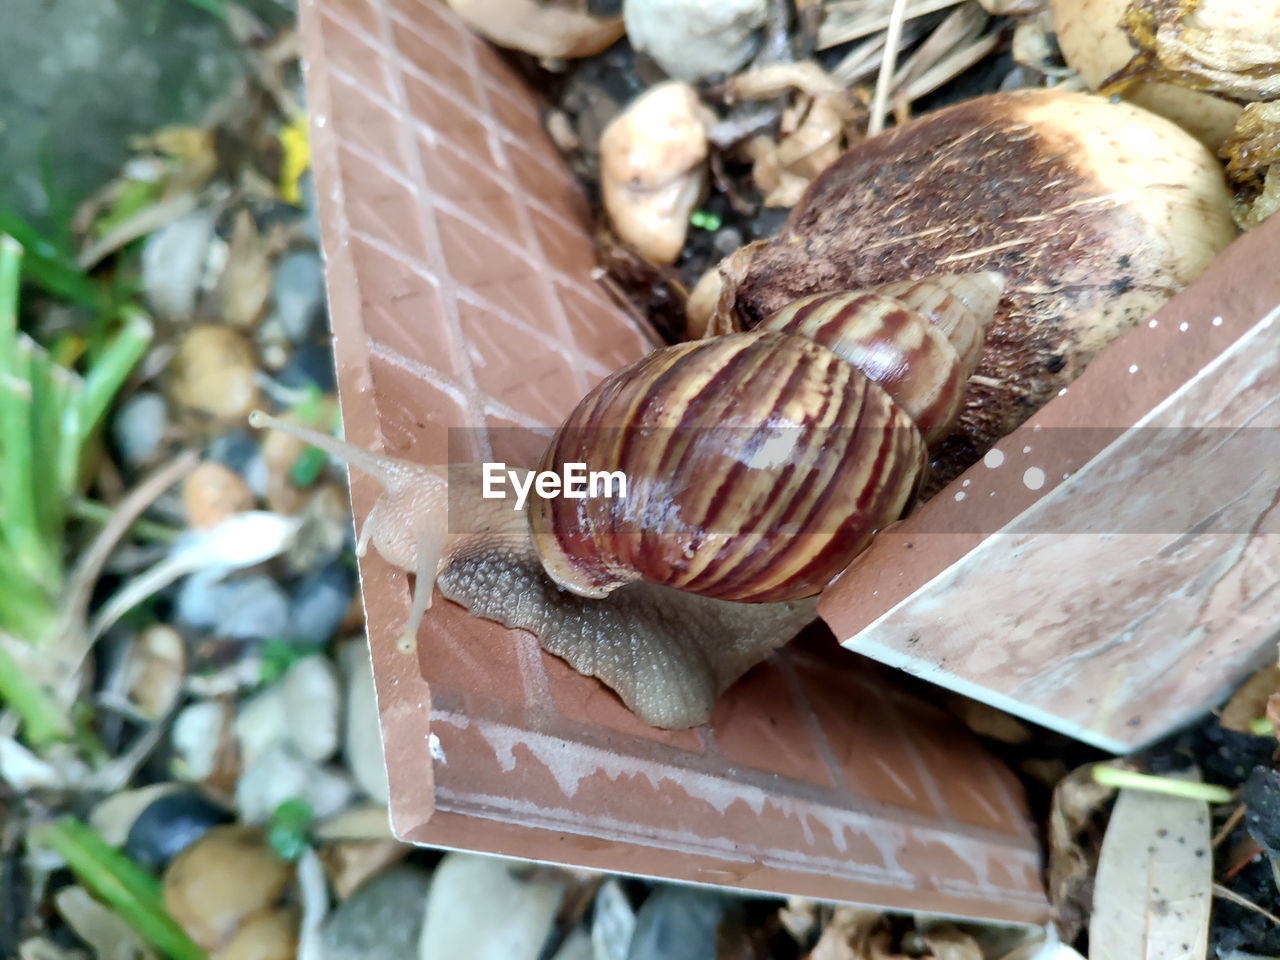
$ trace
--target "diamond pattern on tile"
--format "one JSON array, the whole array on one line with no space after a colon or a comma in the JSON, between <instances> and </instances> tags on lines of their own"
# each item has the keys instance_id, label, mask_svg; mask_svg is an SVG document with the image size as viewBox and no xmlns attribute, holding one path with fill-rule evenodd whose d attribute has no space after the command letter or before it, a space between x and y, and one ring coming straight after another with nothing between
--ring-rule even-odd
<instances>
[{"instance_id":1,"label":"diamond pattern on tile","mask_svg":"<svg viewBox=\"0 0 1280 960\"><path fill-rule=\"evenodd\" d=\"M975 786L1012 804L1003 833L964 822L982 819L930 778L929 755L907 749L904 730L856 675L859 660L833 661L789 647L728 693L705 730L670 732L642 727L611 692L540 652L531 636L479 620L438 598L420 631L416 656L399 652L395 641L409 601L408 578L371 554L360 564L398 832L412 840L694 881L1006 920L1041 922L1047 910L1037 877L1039 854L1022 799L970 741L954 739L944 721L921 730L955 755ZM483 456L529 464L546 444L532 428L555 426L591 384L649 349L645 338L593 280L594 254L585 197L539 127L539 106L501 54L471 35L438 0L301 0L313 149L345 429L357 442L426 464ZM372 501L372 489L359 477L352 490L361 522Z\"/></svg>"}]
</instances>

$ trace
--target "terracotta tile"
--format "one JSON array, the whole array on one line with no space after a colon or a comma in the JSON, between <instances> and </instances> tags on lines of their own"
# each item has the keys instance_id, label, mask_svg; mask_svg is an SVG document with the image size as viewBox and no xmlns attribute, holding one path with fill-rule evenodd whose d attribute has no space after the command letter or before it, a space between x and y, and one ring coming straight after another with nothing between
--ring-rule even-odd
<instances>
[{"instance_id":1,"label":"terracotta tile","mask_svg":"<svg viewBox=\"0 0 1280 960\"><path fill-rule=\"evenodd\" d=\"M557 424L581 397L573 370L562 353L546 350L543 335L509 321L492 311L460 299L458 306L463 333L468 342L472 369L479 388L498 402L543 423Z\"/></svg>"},{"instance_id":2,"label":"terracotta tile","mask_svg":"<svg viewBox=\"0 0 1280 960\"><path fill-rule=\"evenodd\" d=\"M473 110L478 106L479 100L476 82L466 64L467 47L456 47L451 50L438 43L429 42L419 30L407 26L397 20L392 23L392 36L397 52L414 68L425 74L438 83L445 97Z\"/></svg>"},{"instance_id":3,"label":"terracotta tile","mask_svg":"<svg viewBox=\"0 0 1280 960\"><path fill-rule=\"evenodd\" d=\"M787 778L829 787L835 786L823 755L823 749L814 740L812 727L796 704L784 674L774 662L766 662L752 670L732 688L717 705L711 721L711 726L719 752L733 765L755 769Z\"/></svg>"},{"instance_id":4,"label":"terracotta tile","mask_svg":"<svg viewBox=\"0 0 1280 960\"><path fill-rule=\"evenodd\" d=\"M453 49L478 44L477 39L445 5L441 0L389 0L389 5L425 36L435 38L440 45Z\"/></svg>"},{"instance_id":5,"label":"terracotta tile","mask_svg":"<svg viewBox=\"0 0 1280 960\"><path fill-rule=\"evenodd\" d=\"M441 210L437 216L437 224L447 267L460 285L474 289L493 287L510 282L537 278L526 255L509 246L492 231L472 224ZM548 310L538 316L543 320L549 313L549 306L544 299L534 302L531 310Z\"/></svg>"},{"instance_id":6,"label":"terracotta tile","mask_svg":"<svg viewBox=\"0 0 1280 960\"><path fill-rule=\"evenodd\" d=\"M553 148L543 126L538 108L528 97L511 95L506 88L490 83L487 87L490 107L494 117L501 126L509 139L538 149Z\"/></svg>"},{"instance_id":7,"label":"terracotta tile","mask_svg":"<svg viewBox=\"0 0 1280 960\"><path fill-rule=\"evenodd\" d=\"M375 353L371 356L369 364L374 387L377 392L380 422L387 454L422 463L442 463L448 455L448 428L472 425L472 418L464 401L459 397L387 358Z\"/></svg>"},{"instance_id":8,"label":"terracotta tile","mask_svg":"<svg viewBox=\"0 0 1280 960\"><path fill-rule=\"evenodd\" d=\"M355 265L366 325L371 338L415 362L431 366L456 379L461 376L461 369L447 329L440 292L436 283L412 267L357 237L351 240L351 254Z\"/></svg>"},{"instance_id":9,"label":"terracotta tile","mask_svg":"<svg viewBox=\"0 0 1280 960\"><path fill-rule=\"evenodd\" d=\"M703 749L695 730L670 731L648 726L640 722L613 692L594 679L582 676L560 658L544 653L543 659L548 689L558 712L562 717L605 731L610 731L628 737L657 742L674 749L698 753Z\"/></svg>"},{"instance_id":10,"label":"terracotta tile","mask_svg":"<svg viewBox=\"0 0 1280 960\"><path fill-rule=\"evenodd\" d=\"M474 157L459 150L446 141L419 136L418 141L424 180L431 191L457 204L469 201L482 201L492 199L509 199L509 190L492 167L477 163Z\"/></svg>"},{"instance_id":11,"label":"terracotta tile","mask_svg":"<svg viewBox=\"0 0 1280 960\"><path fill-rule=\"evenodd\" d=\"M445 139L463 152L475 157L482 164L492 165L493 161L488 130L484 124L476 118L474 107L465 101L442 91L430 82L407 73L402 75L407 104L415 119L437 137Z\"/></svg>"},{"instance_id":12,"label":"terracotta tile","mask_svg":"<svg viewBox=\"0 0 1280 960\"><path fill-rule=\"evenodd\" d=\"M345 139L396 170L403 171L406 165L400 146L401 129L398 118L367 95L356 84L336 78L330 89L330 121L341 125L346 134Z\"/></svg>"},{"instance_id":13,"label":"terracotta tile","mask_svg":"<svg viewBox=\"0 0 1280 960\"><path fill-rule=\"evenodd\" d=\"M526 145L507 142L504 146L514 176L519 186L537 203L544 205L550 210L571 221L587 223L589 213L582 190L565 171L549 165L550 158L544 149L529 149L538 145Z\"/></svg>"},{"instance_id":14,"label":"terracotta tile","mask_svg":"<svg viewBox=\"0 0 1280 960\"><path fill-rule=\"evenodd\" d=\"M554 427L550 424L541 428L534 428L518 424L499 413L491 411L486 413L485 424L493 457L515 467L536 468L548 446Z\"/></svg>"},{"instance_id":15,"label":"terracotta tile","mask_svg":"<svg viewBox=\"0 0 1280 960\"><path fill-rule=\"evenodd\" d=\"M621 329L614 319L616 308L582 292L580 288L557 282L555 288L564 310L575 349L595 360L609 370L616 369L644 355L649 349L647 342L628 321Z\"/></svg>"},{"instance_id":16,"label":"terracotta tile","mask_svg":"<svg viewBox=\"0 0 1280 960\"><path fill-rule=\"evenodd\" d=\"M598 263L594 243L581 229L572 227L557 218L531 207L530 214L534 230L549 265L573 278L592 283L589 276L590 272Z\"/></svg>"},{"instance_id":17,"label":"terracotta tile","mask_svg":"<svg viewBox=\"0 0 1280 960\"><path fill-rule=\"evenodd\" d=\"M327 9L337 15L342 19L353 24L371 36L377 36L379 31L378 13L373 3L368 0L334 0L327 5Z\"/></svg>"},{"instance_id":18,"label":"terracotta tile","mask_svg":"<svg viewBox=\"0 0 1280 960\"><path fill-rule=\"evenodd\" d=\"M856 678L846 673L799 664L795 673L821 727L839 734L831 744L833 756L851 792L870 801L927 815L937 815L939 811L930 796L930 786L911 763L909 749L897 720L882 708L877 697Z\"/></svg>"},{"instance_id":19,"label":"terracotta tile","mask_svg":"<svg viewBox=\"0 0 1280 960\"><path fill-rule=\"evenodd\" d=\"M416 256L422 256L425 250L419 222L420 200L411 188L375 166L373 162L344 148L340 152L340 161L347 200L347 216L352 228Z\"/></svg>"},{"instance_id":20,"label":"terracotta tile","mask_svg":"<svg viewBox=\"0 0 1280 960\"><path fill-rule=\"evenodd\" d=\"M320 29L324 37L325 54L331 64L345 74L346 78L360 85L382 99L390 101L388 84L383 56L369 41L359 36L331 17L321 15Z\"/></svg>"},{"instance_id":21,"label":"terracotta tile","mask_svg":"<svg viewBox=\"0 0 1280 960\"><path fill-rule=\"evenodd\" d=\"M518 660L514 653L512 635L506 631L494 631L468 615L460 606L437 596L419 634L418 657L422 677L431 685L434 697L464 702L476 697L523 705L527 700Z\"/></svg>"}]
</instances>

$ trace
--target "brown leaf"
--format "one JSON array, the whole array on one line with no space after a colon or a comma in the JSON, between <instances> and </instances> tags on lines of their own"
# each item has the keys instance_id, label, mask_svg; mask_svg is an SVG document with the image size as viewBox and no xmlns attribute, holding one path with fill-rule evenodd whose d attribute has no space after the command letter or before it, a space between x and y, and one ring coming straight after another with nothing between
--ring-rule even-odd
<instances>
[{"instance_id":1,"label":"brown leaf","mask_svg":"<svg viewBox=\"0 0 1280 960\"><path fill-rule=\"evenodd\" d=\"M1073 771L1058 784L1053 793L1048 825L1049 862L1048 867L1048 891L1054 921L1063 942L1072 943L1087 923L1093 897L1093 877L1102 835L1097 819L1113 789L1099 784L1092 777L1092 763ZM1117 761L1116 766L1127 766Z\"/></svg>"},{"instance_id":2,"label":"brown leaf","mask_svg":"<svg viewBox=\"0 0 1280 960\"><path fill-rule=\"evenodd\" d=\"M1244 733L1250 733L1253 722L1266 715L1268 700L1280 690L1280 667L1272 665L1258 671L1243 684L1230 699L1221 712L1220 721L1221 726L1229 730Z\"/></svg>"}]
</instances>

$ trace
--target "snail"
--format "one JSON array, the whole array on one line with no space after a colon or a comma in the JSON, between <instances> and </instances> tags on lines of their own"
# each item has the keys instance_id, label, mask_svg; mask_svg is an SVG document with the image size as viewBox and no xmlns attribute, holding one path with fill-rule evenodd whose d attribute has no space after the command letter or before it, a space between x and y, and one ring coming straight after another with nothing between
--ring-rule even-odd
<instances>
[{"instance_id":1,"label":"snail","mask_svg":"<svg viewBox=\"0 0 1280 960\"><path fill-rule=\"evenodd\" d=\"M815 596L884 528L910 510L927 468L927 446L950 431L1005 285L1000 273L984 272L897 282L876 288L806 296L778 310L756 329L660 348L604 379L577 405L551 439L538 468L558 473L570 462L629 478L626 497L558 497L534 488L525 509L480 496L482 465L425 466L372 453L256 411L249 422L299 436L373 477L385 488L358 535L358 554L371 543L386 560L418 577L403 642L412 643L435 586L474 615L535 632L544 648L614 689L643 722L677 729L705 722L721 692L815 617Z\"/></svg>"}]
</instances>

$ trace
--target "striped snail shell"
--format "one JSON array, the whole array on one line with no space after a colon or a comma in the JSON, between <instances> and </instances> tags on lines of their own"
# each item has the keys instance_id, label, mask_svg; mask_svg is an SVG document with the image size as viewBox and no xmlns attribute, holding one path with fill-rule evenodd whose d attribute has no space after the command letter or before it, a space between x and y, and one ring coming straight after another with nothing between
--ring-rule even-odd
<instances>
[{"instance_id":1,"label":"striped snail shell","mask_svg":"<svg viewBox=\"0 0 1280 960\"><path fill-rule=\"evenodd\" d=\"M876 531L898 519L911 504L925 473L927 445L945 436L954 421L1005 283L998 273L981 273L893 283L870 290L814 295L787 305L754 330L659 349L604 380L582 400L553 437L539 469L561 472L565 463L585 463L591 471L621 471L629 481L626 498L533 498L529 520L543 567L561 587L583 596L600 597L636 579L722 600L770 603L816 594L868 544Z\"/></svg>"}]
</instances>

